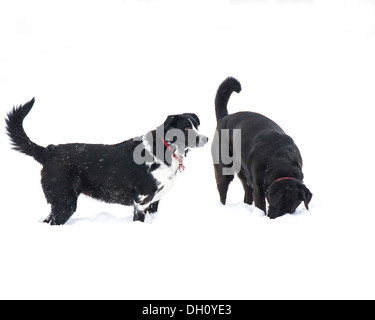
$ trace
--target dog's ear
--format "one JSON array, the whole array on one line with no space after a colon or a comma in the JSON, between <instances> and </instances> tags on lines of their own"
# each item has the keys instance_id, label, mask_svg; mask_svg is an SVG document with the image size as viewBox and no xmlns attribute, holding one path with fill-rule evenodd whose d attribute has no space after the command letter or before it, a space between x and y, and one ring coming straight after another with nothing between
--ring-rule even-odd
<instances>
[{"instance_id":1,"label":"dog's ear","mask_svg":"<svg viewBox=\"0 0 375 320\"><path fill-rule=\"evenodd\" d=\"M200 121L198 117L195 113L184 113L184 115L188 117L193 123L195 127L198 127L200 125Z\"/></svg>"},{"instance_id":2,"label":"dog's ear","mask_svg":"<svg viewBox=\"0 0 375 320\"><path fill-rule=\"evenodd\" d=\"M309 210L309 206L308 206L312 198L312 194L308 188L304 185L302 185L302 189L300 195L301 195L300 200L304 202L306 209Z\"/></svg>"},{"instance_id":3,"label":"dog's ear","mask_svg":"<svg viewBox=\"0 0 375 320\"><path fill-rule=\"evenodd\" d=\"M177 120L175 115L169 115L166 119L163 125L164 125L165 132L166 130L167 132L170 128L174 128Z\"/></svg>"}]
</instances>

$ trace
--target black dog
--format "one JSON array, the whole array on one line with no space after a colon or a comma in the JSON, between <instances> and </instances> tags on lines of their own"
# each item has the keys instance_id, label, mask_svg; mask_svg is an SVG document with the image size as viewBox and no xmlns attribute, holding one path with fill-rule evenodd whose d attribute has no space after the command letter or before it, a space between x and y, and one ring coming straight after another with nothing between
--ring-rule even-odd
<instances>
[{"instance_id":1,"label":"black dog","mask_svg":"<svg viewBox=\"0 0 375 320\"><path fill-rule=\"evenodd\" d=\"M43 221L54 225L64 225L76 210L78 197L81 193L109 203L115 203L134 207L134 221L144 221L146 213L155 213L158 209L159 201L172 185L178 170L183 171L183 160L189 148L202 146L209 140L198 133L197 129L200 124L199 118L194 114L190 113L168 116L164 124L144 136L128 140L115 145L85 144L78 144L50 145L45 148L34 143L27 136L23 127L23 121L31 109L34 103L34 99L22 106L13 108L6 119L7 127L7 132L12 141L14 149L30 156L43 165L41 182L47 201L51 206L51 214Z\"/></svg>"},{"instance_id":2,"label":"black dog","mask_svg":"<svg viewBox=\"0 0 375 320\"><path fill-rule=\"evenodd\" d=\"M227 148L231 157L236 159L233 134L228 138L226 143L223 138L223 128L233 132L234 129L239 129L241 138L240 145L241 154L237 155L241 165L240 169L236 172L243 185L245 193L244 203L252 204L254 199L256 207L266 212L266 198L269 204L268 217L275 218L288 213L293 213L303 200L307 210L312 194L303 182L302 163L301 155L292 138L285 134L283 130L273 121L260 114L249 112L240 112L228 116L227 105L228 101L233 91L238 93L242 90L240 83L235 79L230 77L219 86L215 101L217 124L217 132L213 144L213 153L219 148L220 156L218 161L214 162L216 180L221 202L225 204L229 185L234 178L234 174L224 174L223 170L229 166L221 157L223 149Z\"/></svg>"}]
</instances>

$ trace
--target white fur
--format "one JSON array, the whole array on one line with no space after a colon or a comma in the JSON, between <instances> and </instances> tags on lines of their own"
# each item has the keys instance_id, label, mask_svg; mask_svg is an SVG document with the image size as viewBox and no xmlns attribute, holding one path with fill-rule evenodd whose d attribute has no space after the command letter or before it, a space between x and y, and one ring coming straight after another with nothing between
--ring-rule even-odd
<instances>
[{"instance_id":1,"label":"white fur","mask_svg":"<svg viewBox=\"0 0 375 320\"><path fill-rule=\"evenodd\" d=\"M156 181L158 186L158 190L154 196L151 202L143 207L147 208L149 204L158 201L170 190L173 185L175 177L179 167L179 162L172 156L172 162L171 166L166 165L164 162L153 156L153 162L146 162L146 166L151 167L152 164L156 163L160 165L157 169L151 172L152 176ZM143 137L143 142L145 150L152 154L151 146L147 140ZM149 195L140 195L139 200L145 199ZM139 206L141 210L143 206Z\"/></svg>"}]
</instances>

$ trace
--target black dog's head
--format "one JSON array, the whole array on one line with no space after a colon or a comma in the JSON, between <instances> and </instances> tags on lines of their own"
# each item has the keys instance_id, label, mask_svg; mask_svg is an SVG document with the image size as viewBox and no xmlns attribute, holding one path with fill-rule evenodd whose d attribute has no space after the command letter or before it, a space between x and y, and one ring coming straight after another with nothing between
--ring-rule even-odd
<instances>
[{"instance_id":1,"label":"black dog's head","mask_svg":"<svg viewBox=\"0 0 375 320\"><path fill-rule=\"evenodd\" d=\"M308 209L308 205L312 198L312 194L308 188L300 181L295 179L284 179L286 180L277 181L272 184L271 185L269 190L267 199L269 203L269 207L268 214L269 218L273 219L283 215L287 213L294 213L295 211L302 201L304 202L306 209Z\"/></svg>"},{"instance_id":2,"label":"black dog's head","mask_svg":"<svg viewBox=\"0 0 375 320\"><path fill-rule=\"evenodd\" d=\"M162 126L164 131L164 138L166 142L176 145L179 148L186 150L190 148L201 147L205 145L208 141L208 138L198 132L198 128L200 124L200 121L197 115L193 113L183 113L185 114L173 115L168 116L166 120Z\"/></svg>"}]
</instances>

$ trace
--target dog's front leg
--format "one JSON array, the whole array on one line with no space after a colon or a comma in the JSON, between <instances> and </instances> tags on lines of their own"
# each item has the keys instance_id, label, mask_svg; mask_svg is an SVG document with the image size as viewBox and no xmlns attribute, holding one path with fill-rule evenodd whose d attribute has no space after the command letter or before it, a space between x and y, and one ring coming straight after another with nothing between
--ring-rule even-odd
<instances>
[{"instance_id":1,"label":"dog's front leg","mask_svg":"<svg viewBox=\"0 0 375 320\"><path fill-rule=\"evenodd\" d=\"M144 222L145 221L145 217L147 206L146 208L142 206L135 203L134 206L134 214L133 219L134 223L136 221Z\"/></svg>"},{"instance_id":2,"label":"dog's front leg","mask_svg":"<svg viewBox=\"0 0 375 320\"><path fill-rule=\"evenodd\" d=\"M148 206L149 207L145 210L145 214L146 213L152 214L157 212L158 211L159 201L155 201L157 202L154 202Z\"/></svg>"},{"instance_id":3,"label":"dog's front leg","mask_svg":"<svg viewBox=\"0 0 375 320\"><path fill-rule=\"evenodd\" d=\"M253 196L255 204L255 206L261 210L266 214L266 205L265 194L262 187L256 186L254 188Z\"/></svg>"}]
</instances>

